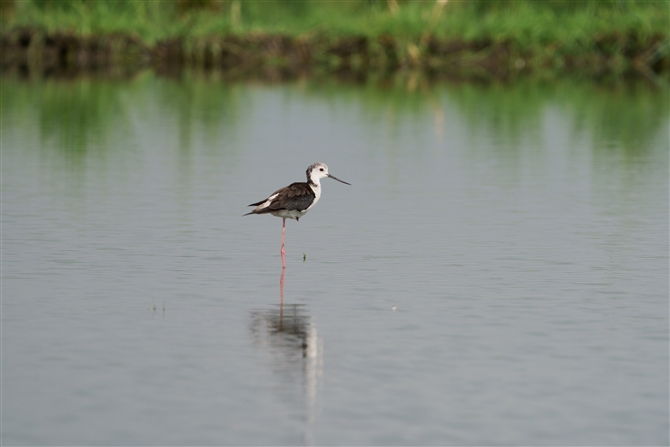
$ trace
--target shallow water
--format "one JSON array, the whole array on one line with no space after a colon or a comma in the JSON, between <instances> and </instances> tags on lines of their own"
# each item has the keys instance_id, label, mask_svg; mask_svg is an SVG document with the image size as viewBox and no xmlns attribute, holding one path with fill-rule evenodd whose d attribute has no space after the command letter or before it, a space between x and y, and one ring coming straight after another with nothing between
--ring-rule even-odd
<instances>
[{"instance_id":1,"label":"shallow water","mask_svg":"<svg viewBox=\"0 0 670 447\"><path fill-rule=\"evenodd\" d=\"M233 84L195 77L167 81L147 74L126 82L92 80L24 82L2 79L2 442L7 445L280 445L284 444L431 445L545 444L656 445L669 444L668 221L668 94L641 87L610 88L566 83L505 86L395 84L355 86L324 82L277 85ZM322 201L299 222L287 221L285 286L280 307L280 218L242 215L252 204L292 181L302 181L307 165L326 161L332 173L353 186L324 179Z\"/></svg>"}]
</instances>

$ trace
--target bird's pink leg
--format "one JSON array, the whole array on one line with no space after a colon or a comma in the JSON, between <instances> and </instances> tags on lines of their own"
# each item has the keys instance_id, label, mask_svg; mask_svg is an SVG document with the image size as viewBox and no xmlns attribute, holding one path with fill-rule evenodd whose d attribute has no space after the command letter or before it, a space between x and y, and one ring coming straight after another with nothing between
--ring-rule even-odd
<instances>
[{"instance_id":1,"label":"bird's pink leg","mask_svg":"<svg viewBox=\"0 0 670 447\"><path fill-rule=\"evenodd\" d=\"M280 323L281 323L283 308L284 283L285 269L283 267L280 279Z\"/></svg>"},{"instance_id":2,"label":"bird's pink leg","mask_svg":"<svg viewBox=\"0 0 670 447\"><path fill-rule=\"evenodd\" d=\"M286 267L285 260L284 240L285 232L285 223L286 219L284 218L283 217L282 234L281 252L282 264L284 269Z\"/></svg>"}]
</instances>

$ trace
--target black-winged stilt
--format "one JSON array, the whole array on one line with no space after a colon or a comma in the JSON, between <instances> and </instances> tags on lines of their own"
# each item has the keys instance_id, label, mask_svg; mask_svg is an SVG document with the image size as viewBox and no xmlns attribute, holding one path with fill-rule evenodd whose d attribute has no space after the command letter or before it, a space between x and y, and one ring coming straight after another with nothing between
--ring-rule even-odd
<instances>
[{"instance_id":1,"label":"black-winged stilt","mask_svg":"<svg viewBox=\"0 0 670 447\"><path fill-rule=\"evenodd\" d=\"M283 218L282 231L281 256L283 268L285 268L285 253L284 246L285 222L287 218L299 220L310 209L317 203L321 195L321 190L320 179L326 177L331 178L345 184L351 185L329 174L327 165L323 163L314 163L308 167L306 172L307 182L297 182L276 191L266 199L249 205L257 207L250 212L244 215L257 214L270 214Z\"/></svg>"}]
</instances>

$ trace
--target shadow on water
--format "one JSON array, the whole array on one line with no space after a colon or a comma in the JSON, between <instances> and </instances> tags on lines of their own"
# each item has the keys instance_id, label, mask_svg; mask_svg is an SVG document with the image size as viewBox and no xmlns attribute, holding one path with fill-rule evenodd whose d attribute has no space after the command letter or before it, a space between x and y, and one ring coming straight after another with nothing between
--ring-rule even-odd
<instances>
[{"instance_id":1,"label":"shadow on water","mask_svg":"<svg viewBox=\"0 0 670 447\"><path fill-rule=\"evenodd\" d=\"M254 345L261 347L267 352L271 361L273 374L277 377L281 387L280 392L282 400L289 400L288 405L300 407L299 414L303 414L304 434L304 442L309 445L314 443L313 429L317 411L317 396L322 374L323 362L323 345L317 334L316 327L311 321L306 304L284 304L284 267L280 281L280 300L279 305L251 311L250 326Z\"/></svg>"}]
</instances>

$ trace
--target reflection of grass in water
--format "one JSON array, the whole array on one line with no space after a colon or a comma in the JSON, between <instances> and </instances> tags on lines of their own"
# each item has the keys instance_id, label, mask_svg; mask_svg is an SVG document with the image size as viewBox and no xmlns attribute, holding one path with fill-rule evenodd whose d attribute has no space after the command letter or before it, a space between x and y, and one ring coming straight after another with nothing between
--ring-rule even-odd
<instances>
[{"instance_id":1,"label":"reflection of grass in water","mask_svg":"<svg viewBox=\"0 0 670 447\"><path fill-rule=\"evenodd\" d=\"M177 114L178 133L180 151L190 151L194 136L203 137L208 148L214 153L222 149L216 145L227 141L234 135L236 124L239 120L244 107L243 92L240 86L226 84L216 79L210 79L191 73L187 73L177 81L169 80L157 80L160 87L157 93L157 100L160 105L161 109L172 111Z\"/></svg>"},{"instance_id":2,"label":"reflection of grass in water","mask_svg":"<svg viewBox=\"0 0 670 447\"><path fill-rule=\"evenodd\" d=\"M306 88L302 90L307 98L314 101L327 101L335 109L342 103L356 102L360 107L365 119L371 122L383 121L388 123L392 133L400 130L397 125L401 122L419 121L423 119L427 104L430 104L436 90L428 89L407 90L407 80L402 75L389 78L380 78L370 77L368 83L347 85L330 78L308 84Z\"/></svg>"},{"instance_id":3,"label":"reflection of grass in water","mask_svg":"<svg viewBox=\"0 0 670 447\"><path fill-rule=\"evenodd\" d=\"M158 80L151 74L123 83L85 78L73 80L58 80L52 79L27 82L3 77L2 102L2 114L10 120L13 126L26 136L38 131L42 147L55 148L71 162L80 163L93 151L102 157L107 152L123 150L131 143L132 133L139 126L155 126L157 118L173 117L177 124L180 141L180 150L189 152L195 128L204 137L214 153L221 151L213 143L223 138L231 138L240 109L237 90L218 82L209 82L203 79L189 78L180 81ZM221 132L229 132L223 137Z\"/></svg>"},{"instance_id":4,"label":"reflection of grass in water","mask_svg":"<svg viewBox=\"0 0 670 447\"><path fill-rule=\"evenodd\" d=\"M312 101L328 101L335 112L343 104L342 110L349 110L347 103L357 102L370 129L378 129L380 124L393 136L427 119L440 120L445 100L454 105L459 115L468 125L474 139L485 135L499 139L501 150L515 150L523 139L539 139L545 113L548 107L555 107L572 121L572 137L577 138L586 130L591 135L597 148L603 147L603 143L616 142L629 155L649 151L666 126L670 110L667 90L650 88L647 84L618 84L614 86L599 86L594 84L565 81L552 83L542 82L507 84L487 84L465 83L428 86L420 81L416 83L406 77L398 76L392 79L370 82L363 86L350 86L332 81L314 83L301 91ZM411 150L421 150L419 145Z\"/></svg>"},{"instance_id":5,"label":"reflection of grass in water","mask_svg":"<svg viewBox=\"0 0 670 447\"><path fill-rule=\"evenodd\" d=\"M643 85L630 85L617 88L585 88L558 91L556 95L565 108L569 108L575 112L573 124L575 131L590 129L593 139L601 143L594 146L601 149L621 150L629 158L647 153L657 141L659 134L667 142L669 107L667 90L651 91Z\"/></svg>"},{"instance_id":6,"label":"reflection of grass in water","mask_svg":"<svg viewBox=\"0 0 670 447\"><path fill-rule=\"evenodd\" d=\"M522 139L535 138L547 107L553 106L565 112L565 116L573 121L573 139L588 130L596 147L619 147L630 156L648 151L666 127L669 110L666 90L652 90L642 85L607 87L567 82L555 83L483 84L461 84L430 88L425 83L399 78L380 80L360 86L349 86L330 80L305 84L305 88L291 90L296 99L331 103L333 113L350 113L352 103L358 105L369 128L374 129L382 123L391 137L443 112L445 98L454 105L476 137L483 130L501 140L501 147L512 151ZM44 147L54 146L71 160L81 160L92 150L103 152L123 150L122 143L128 141L133 127L155 125L157 116L176 126L180 152L190 154L195 139L203 139L202 145L213 154L226 155L228 147L219 147L234 136L247 102L243 85L228 85L217 80L188 75L179 81L160 79L147 75L122 84L104 80L46 81L26 82L3 78L2 111L8 122L25 133L39 132Z\"/></svg>"},{"instance_id":7,"label":"reflection of grass in water","mask_svg":"<svg viewBox=\"0 0 670 447\"><path fill-rule=\"evenodd\" d=\"M474 132L474 138L485 129L502 143L499 147L514 150L518 147L521 138L536 137L534 133L529 135L529 130L539 129L541 117L539 113L550 96L549 92L539 86L525 83L513 86L497 85L464 85L448 90L448 98L457 105L462 116Z\"/></svg>"},{"instance_id":8,"label":"reflection of grass in water","mask_svg":"<svg viewBox=\"0 0 670 447\"><path fill-rule=\"evenodd\" d=\"M82 160L91 147L104 149L112 134L119 131L117 123L124 110L118 100L118 87L112 83L87 79L80 79L73 81L59 81L53 80L26 82L3 78L2 116L12 115L12 120L18 128L30 134L38 131L42 147L53 147L62 152L69 161L77 163ZM34 121L37 120L37 129Z\"/></svg>"},{"instance_id":9,"label":"reflection of grass in water","mask_svg":"<svg viewBox=\"0 0 670 447\"><path fill-rule=\"evenodd\" d=\"M470 124L471 129L481 129L482 125L507 142L500 147L513 148L522 138L534 136L533 129L541 129L544 112L548 106L557 105L572 121L574 139L586 129L592 135L594 147L611 147L611 142L615 142L629 155L644 153L649 150L667 122L669 110L666 91L653 90L643 85L631 85L615 87L603 87L591 84L576 84L565 82L554 84L537 83L512 86L466 86L449 90L449 97L457 103L462 114Z\"/></svg>"}]
</instances>

